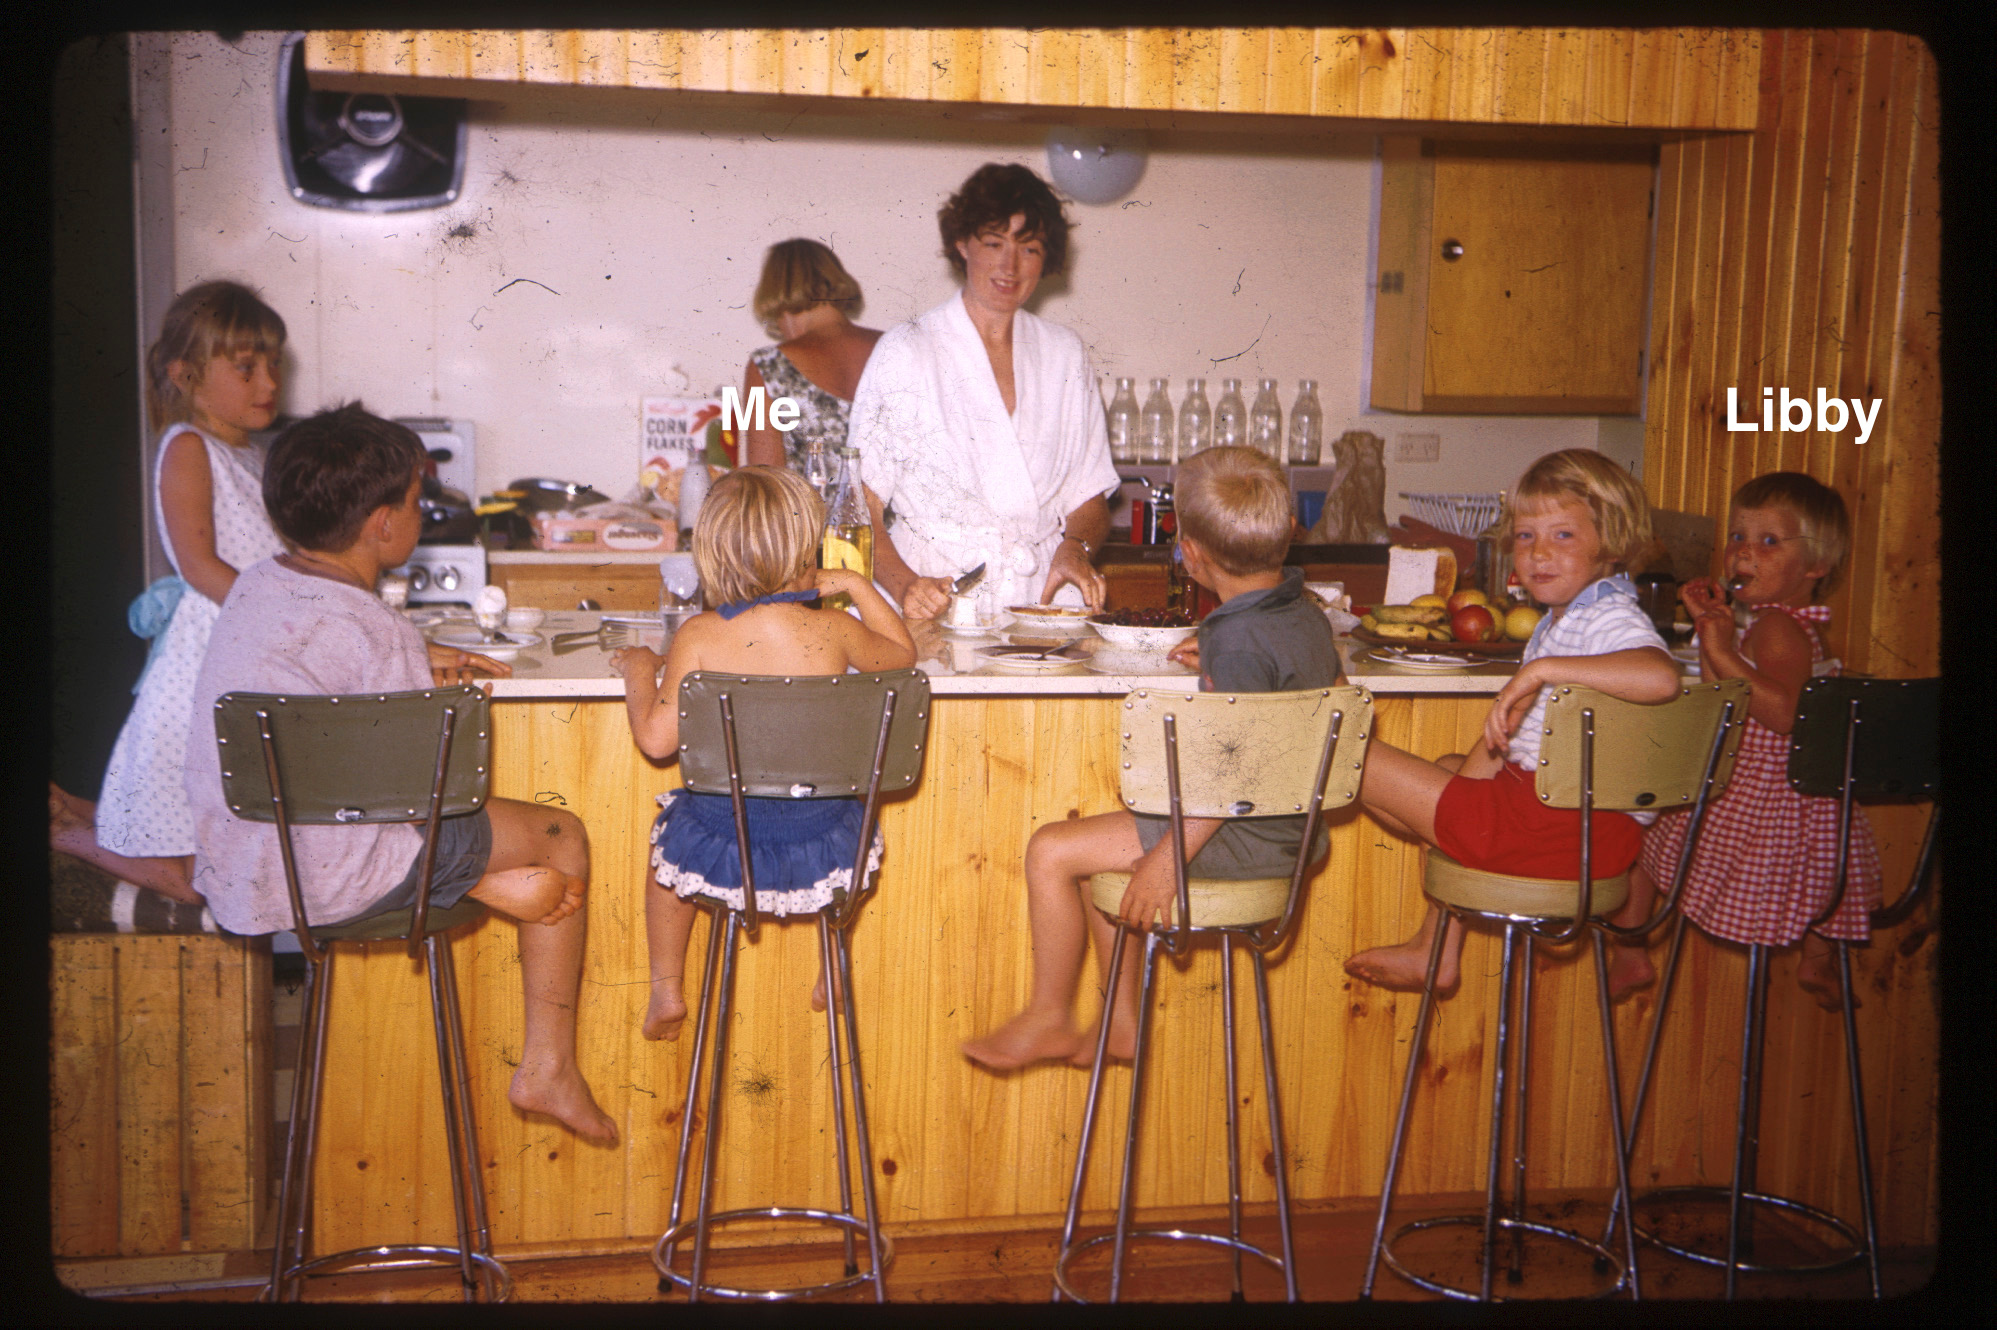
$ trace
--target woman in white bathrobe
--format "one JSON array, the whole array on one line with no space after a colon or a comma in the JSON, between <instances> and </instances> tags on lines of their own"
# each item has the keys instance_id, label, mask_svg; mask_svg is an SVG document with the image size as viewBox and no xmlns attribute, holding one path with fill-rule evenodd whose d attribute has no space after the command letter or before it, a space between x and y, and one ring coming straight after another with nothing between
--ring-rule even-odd
<instances>
[{"instance_id":1,"label":"woman in white bathrobe","mask_svg":"<svg viewBox=\"0 0 1997 1330\"><path fill-rule=\"evenodd\" d=\"M849 428L875 521L875 577L911 619L935 618L949 605L948 580L983 562L988 567L982 604L993 606L1058 600L1101 608L1106 583L1089 561L1109 530L1107 495L1118 486L1095 377L1080 336L1024 310L1042 274L1062 272L1069 225L1053 192L1027 167L988 164L972 175L938 214L946 256L965 281L959 295L881 337L857 388ZM891 505L897 519L891 530L883 523L883 508Z\"/></svg>"}]
</instances>

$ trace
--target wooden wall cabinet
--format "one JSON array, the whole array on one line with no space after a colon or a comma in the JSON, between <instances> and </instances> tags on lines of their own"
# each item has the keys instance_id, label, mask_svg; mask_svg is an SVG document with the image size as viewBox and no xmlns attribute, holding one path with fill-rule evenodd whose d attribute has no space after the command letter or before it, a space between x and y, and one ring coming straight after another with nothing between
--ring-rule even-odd
<instances>
[{"instance_id":1,"label":"wooden wall cabinet","mask_svg":"<svg viewBox=\"0 0 1997 1330\"><path fill-rule=\"evenodd\" d=\"M1494 414L1634 414L1640 410L1655 146L1450 142L1389 135L1384 141L1371 403L1376 408L1414 412Z\"/></svg>"}]
</instances>

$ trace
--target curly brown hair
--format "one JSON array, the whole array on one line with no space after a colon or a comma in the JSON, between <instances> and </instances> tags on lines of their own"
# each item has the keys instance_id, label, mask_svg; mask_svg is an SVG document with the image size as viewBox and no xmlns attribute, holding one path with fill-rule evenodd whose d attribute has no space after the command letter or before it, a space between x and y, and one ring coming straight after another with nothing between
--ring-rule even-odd
<instances>
[{"instance_id":1,"label":"curly brown hair","mask_svg":"<svg viewBox=\"0 0 1997 1330\"><path fill-rule=\"evenodd\" d=\"M1014 164L988 163L976 170L939 210L938 221L946 258L961 279L967 275L967 265L957 245L989 231L1006 232L1012 216L1024 214L1021 237L1040 239L1045 248L1042 273L1056 276L1065 270L1070 225L1060 201L1049 186L1029 168Z\"/></svg>"}]
</instances>

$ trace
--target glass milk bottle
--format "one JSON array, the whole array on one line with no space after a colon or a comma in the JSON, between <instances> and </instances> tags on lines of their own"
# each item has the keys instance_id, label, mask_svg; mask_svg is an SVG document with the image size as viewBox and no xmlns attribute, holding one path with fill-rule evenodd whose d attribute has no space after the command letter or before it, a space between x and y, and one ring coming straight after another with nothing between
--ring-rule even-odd
<instances>
[{"instance_id":1,"label":"glass milk bottle","mask_svg":"<svg viewBox=\"0 0 1997 1330\"><path fill-rule=\"evenodd\" d=\"M1222 382L1222 395L1214 412L1213 446L1244 446L1247 442L1248 432L1247 411L1240 395L1240 379L1224 378Z\"/></svg>"},{"instance_id":2,"label":"glass milk bottle","mask_svg":"<svg viewBox=\"0 0 1997 1330\"><path fill-rule=\"evenodd\" d=\"M1107 410L1107 422L1110 447L1113 461L1119 463L1133 463L1137 461L1137 437L1139 410L1134 393L1134 378L1118 377L1116 392Z\"/></svg>"},{"instance_id":3,"label":"glass milk bottle","mask_svg":"<svg viewBox=\"0 0 1997 1330\"><path fill-rule=\"evenodd\" d=\"M1204 378L1189 378L1186 395L1180 409L1178 427L1178 458L1182 460L1213 445L1213 413L1205 395Z\"/></svg>"},{"instance_id":4,"label":"glass milk bottle","mask_svg":"<svg viewBox=\"0 0 1997 1330\"><path fill-rule=\"evenodd\" d=\"M1249 415L1248 430L1248 444L1274 459L1282 460L1282 416L1275 378L1264 378L1259 381L1258 391Z\"/></svg>"},{"instance_id":5,"label":"glass milk bottle","mask_svg":"<svg viewBox=\"0 0 1997 1330\"><path fill-rule=\"evenodd\" d=\"M1139 461L1149 464L1166 464L1172 461L1173 415L1167 389L1167 379L1160 377L1151 379L1151 390L1141 413L1138 437Z\"/></svg>"},{"instance_id":6,"label":"glass milk bottle","mask_svg":"<svg viewBox=\"0 0 1997 1330\"><path fill-rule=\"evenodd\" d=\"M1291 412L1287 461L1295 466L1316 466L1320 463L1323 435L1323 416L1316 394L1315 380L1303 379Z\"/></svg>"}]
</instances>

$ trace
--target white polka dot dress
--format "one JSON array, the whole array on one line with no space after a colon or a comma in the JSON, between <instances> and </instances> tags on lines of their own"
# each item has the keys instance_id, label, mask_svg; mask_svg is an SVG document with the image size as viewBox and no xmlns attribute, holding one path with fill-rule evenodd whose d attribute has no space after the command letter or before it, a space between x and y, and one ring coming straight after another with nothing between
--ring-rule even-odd
<instances>
[{"instance_id":1,"label":"white polka dot dress","mask_svg":"<svg viewBox=\"0 0 1997 1330\"><path fill-rule=\"evenodd\" d=\"M131 857L170 857L195 853L194 825L183 786L185 754L193 711L193 687L220 607L189 585L179 602L110 758L98 801L96 834L100 847ZM188 424L177 424L162 434L155 474L155 513L169 560L180 570L159 502L159 466L165 456L167 439L187 432L203 439L210 468L216 554L238 572L283 550L265 512L261 487L263 452L257 445L235 448Z\"/></svg>"}]
</instances>

